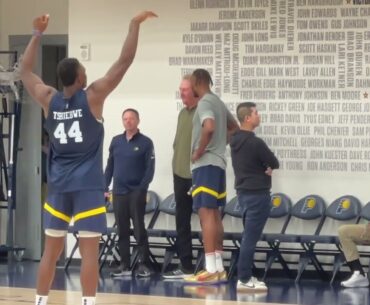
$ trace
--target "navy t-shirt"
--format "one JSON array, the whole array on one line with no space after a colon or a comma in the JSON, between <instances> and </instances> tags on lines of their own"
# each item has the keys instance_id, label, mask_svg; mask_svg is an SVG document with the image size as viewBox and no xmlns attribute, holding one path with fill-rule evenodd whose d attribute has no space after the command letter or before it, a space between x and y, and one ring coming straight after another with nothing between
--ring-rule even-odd
<instances>
[{"instance_id":1,"label":"navy t-shirt","mask_svg":"<svg viewBox=\"0 0 370 305\"><path fill-rule=\"evenodd\" d=\"M83 190L89 190L104 189L104 178L102 164L102 153L104 133L103 124L96 119L91 112L88 103L85 90L79 90L71 98L64 98L62 92L59 92L54 95L49 106L49 111L48 116L45 122L45 126L50 136L50 145L48 157L48 185L50 191L60 193Z\"/></svg>"}]
</instances>

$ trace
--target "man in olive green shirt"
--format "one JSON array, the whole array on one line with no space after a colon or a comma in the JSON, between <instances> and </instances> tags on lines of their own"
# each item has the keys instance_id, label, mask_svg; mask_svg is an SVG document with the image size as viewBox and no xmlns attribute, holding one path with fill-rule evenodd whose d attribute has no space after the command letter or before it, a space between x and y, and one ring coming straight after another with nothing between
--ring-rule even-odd
<instances>
[{"instance_id":1,"label":"man in olive green shirt","mask_svg":"<svg viewBox=\"0 0 370 305\"><path fill-rule=\"evenodd\" d=\"M182 101L185 107L179 113L176 133L173 145L174 153L172 163L174 182L174 192L176 204L176 219L177 241L177 249L181 264L177 269L168 272L163 275L164 278L184 278L193 274L192 257L192 250L191 227L190 223L192 211L192 197L188 193L192 185L192 176L190 168L191 142L193 118L199 98L195 98L192 89L190 79L191 75L185 75L182 80L180 86L180 92Z\"/></svg>"}]
</instances>

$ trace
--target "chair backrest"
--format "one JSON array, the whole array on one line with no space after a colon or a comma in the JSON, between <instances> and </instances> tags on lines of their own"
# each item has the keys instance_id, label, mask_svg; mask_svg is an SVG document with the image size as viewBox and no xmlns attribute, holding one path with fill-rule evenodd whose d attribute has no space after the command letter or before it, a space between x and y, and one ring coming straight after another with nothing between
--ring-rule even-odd
<instances>
[{"instance_id":1,"label":"chair backrest","mask_svg":"<svg viewBox=\"0 0 370 305\"><path fill-rule=\"evenodd\" d=\"M238 233L243 232L244 228L243 223L242 217L243 219L243 212L239 204L237 196L236 196L226 203L226 204L221 212L222 220L224 226L225 232L232 233ZM224 240L225 246L227 246L227 242L228 241Z\"/></svg>"},{"instance_id":2,"label":"chair backrest","mask_svg":"<svg viewBox=\"0 0 370 305\"><path fill-rule=\"evenodd\" d=\"M159 211L167 214L175 216L176 214L176 203L174 194L172 194L168 196L160 203L159 207Z\"/></svg>"},{"instance_id":3,"label":"chair backrest","mask_svg":"<svg viewBox=\"0 0 370 305\"><path fill-rule=\"evenodd\" d=\"M153 191L149 190L147 193L146 204L145 210L145 214L153 213L154 212L158 209L160 200L158 194Z\"/></svg>"},{"instance_id":4,"label":"chair backrest","mask_svg":"<svg viewBox=\"0 0 370 305\"><path fill-rule=\"evenodd\" d=\"M223 216L224 218L226 214L227 215L238 218L242 218L243 216L243 212L238 202L238 199L236 195L235 197L230 200L225 206L223 210Z\"/></svg>"},{"instance_id":5,"label":"chair backrest","mask_svg":"<svg viewBox=\"0 0 370 305\"><path fill-rule=\"evenodd\" d=\"M163 200L159 203L159 206L154 220L153 221L153 226L150 228L169 229L175 229L176 221L175 222L176 208L176 203L175 199L174 194L170 194Z\"/></svg>"},{"instance_id":6,"label":"chair backrest","mask_svg":"<svg viewBox=\"0 0 370 305\"><path fill-rule=\"evenodd\" d=\"M271 208L269 216L271 218L276 218L285 217L290 214L291 209L292 207L292 203L290 198L286 195L282 193L275 193L271 195Z\"/></svg>"},{"instance_id":7,"label":"chair backrest","mask_svg":"<svg viewBox=\"0 0 370 305\"><path fill-rule=\"evenodd\" d=\"M318 234L322 227L325 217L326 204L323 198L319 196L314 194L309 195L305 196L299 200L292 206L291 211L291 216L288 224L286 228L285 233L290 234Z\"/></svg>"},{"instance_id":8,"label":"chair backrest","mask_svg":"<svg viewBox=\"0 0 370 305\"><path fill-rule=\"evenodd\" d=\"M263 233L284 233L289 222L290 218L290 213L292 206L292 202L290 198L286 194L280 193L273 193L271 196L271 207L269 217L266 223L264 228Z\"/></svg>"},{"instance_id":9,"label":"chair backrest","mask_svg":"<svg viewBox=\"0 0 370 305\"><path fill-rule=\"evenodd\" d=\"M356 197L349 195L344 195L334 200L327 208L325 213L326 217L332 218L336 220L343 221L349 220L356 219L360 216L362 204Z\"/></svg>"},{"instance_id":10,"label":"chair backrest","mask_svg":"<svg viewBox=\"0 0 370 305\"><path fill-rule=\"evenodd\" d=\"M145 220L146 224L148 222L147 228L152 228L157 218L160 200L158 194L153 191L149 190L147 193L146 205L145 210Z\"/></svg>"},{"instance_id":11,"label":"chair backrest","mask_svg":"<svg viewBox=\"0 0 370 305\"><path fill-rule=\"evenodd\" d=\"M321 196L311 194L306 196L302 198L293 206L291 211L291 215L298 218L306 220L311 220L320 218L324 216L325 215L326 205L324 200Z\"/></svg>"},{"instance_id":12,"label":"chair backrest","mask_svg":"<svg viewBox=\"0 0 370 305\"><path fill-rule=\"evenodd\" d=\"M370 200L366 205L362 207L360 215L361 219L363 219L367 221L370 221Z\"/></svg>"},{"instance_id":13,"label":"chair backrest","mask_svg":"<svg viewBox=\"0 0 370 305\"><path fill-rule=\"evenodd\" d=\"M344 195L334 200L328 207L325 212L326 218L319 235L337 235L338 228L342 225L349 224L357 223L360 218L361 209L362 205L360 201L356 197L349 195Z\"/></svg>"},{"instance_id":14,"label":"chair backrest","mask_svg":"<svg viewBox=\"0 0 370 305\"><path fill-rule=\"evenodd\" d=\"M271 208L268 221L265 226L264 232L280 232L285 229L291 209L292 203L289 197L282 193L276 193L271 196ZM237 196L234 196L225 206L223 212L223 220L225 227L233 226L232 227L231 231L242 232L243 228L243 210L239 204ZM281 221L284 216L286 220Z\"/></svg>"},{"instance_id":15,"label":"chair backrest","mask_svg":"<svg viewBox=\"0 0 370 305\"><path fill-rule=\"evenodd\" d=\"M113 195L111 189L109 192L109 196L105 198L106 213L107 221L107 226L110 227L114 227L116 224L114 213L113 204Z\"/></svg>"}]
</instances>

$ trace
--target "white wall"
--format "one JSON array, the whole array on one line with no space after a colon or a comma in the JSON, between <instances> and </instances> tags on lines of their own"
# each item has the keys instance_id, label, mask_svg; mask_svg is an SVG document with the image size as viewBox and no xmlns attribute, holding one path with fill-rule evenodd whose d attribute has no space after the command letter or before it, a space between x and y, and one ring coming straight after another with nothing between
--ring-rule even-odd
<instances>
[{"instance_id":1,"label":"white wall","mask_svg":"<svg viewBox=\"0 0 370 305\"><path fill-rule=\"evenodd\" d=\"M32 33L32 21L34 17L46 13L50 14L51 21L48 30L48 34L66 34L68 29L68 1L48 0L0 0L0 50L7 50L8 46L8 35L24 35Z\"/></svg>"},{"instance_id":2,"label":"white wall","mask_svg":"<svg viewBox=\"0 0 370 305\"><path fill-rule=\"evenodd\" d=\"M193 69L200 66L194 65L170 66L169 57L185 56L183 34L194 34L198 32L189 30L191 22L203 22L220 21L219 12L231 8L221 9L210 8L202 9L190 9L190 4L204 3L213 1L197 1L183 0L179 1L163 0L151 1L147 0L133 1L108 0L103 2L95 0L82 0L70 2L69 13L70 55L79 57L79 45L88 42L91 46L91 61L84 62L90 81L100 77L117 57L127 30L130 18L143 9L152 9L159 15L158 19L149 20L142 24L137 56L122 83L108 99L104 110L106 132L105 147L105 159L107 155L107 149L112 136L122 131L120 119L121 111L127 107L137 108L141 114L141 131L153 139L155 145L157 166L154 180L150 188L158 192L162 198L172 191L171 165L172 145L178 110L176 104L175 93L180 80L181 68ZM367 191L369 170L363 172L314 171L304 170L280 170L275 173L273 179L273 191L285 192L295 201L310 193L318 193L329 202L346 193L356 196L365 203L370 199ZM272 1L278 5L283 5L286 9L277 11L277 20L287 20L290 6L296 17L298 9L313 8L302 5L303 0L298 7L294 1ZM247 5L238 11L261 10L267 14L263 20L269 21L269 15L272 11L269 1L258 1L263 7L247 7L252 1L222 1L228 3L234 3L237 7L239 2ZM223 79L221 83L222 99L232 107L238 102L245 101L240 94L225 93ZM295 35L295 49L278 55L297 55L299 60L299 69L303 68L304 54L298 53L298 41ZM229 161L228 178L228 191L230 199L235 193L233 187L233 174ZM258 45L263 42L243 42L238 44L242 56L252 55L245 52L246 44ZM263 102L266 106L282 100L265 98L256 100L257 103ZM238 31L240 33L258 33L263 31L258 29ZM285 39L277 38L270 41L275 44L282 43L286 46ZM239 60L240 67L248 67L241 56ZM349 19L341 16L341 11L337 7L337 19ZM274 124L265 119L263 124L274 125L280 128L280 123ZM289 25L297 32L295 21ZM268 111L260 111L268 117L272 112ZM246 90L239 81L239 90ZM338 59L334 53L333 58L338 65ZM291 137L299 139L302 137L297 134ZM312 32L323 32L323 30L310 30ZM268 75L268 79L280 79ZM240 79L249 79L239 74ZM334 8L328 4L323 8ZM213 31L212 33L223 33L222 31ZM284 162L290 159L279 158ZM315 51L307 55L316 55ZM294 102L294 99L282 102ZM364 150L357 146L356 150ZM227 55L224 50L223 58ZM278 146L271 146L276 150ZM194 54L195 57L203 54ZM259 65L250 65L255 68ZM331 28L327 30L338 31ZM254 55L259 55L255 50ZM348 164L353 160L347 160ZM368 17L357 17L363 19ZM327 127L325 123L321 126Z\"/></svg>"}]
</instances>

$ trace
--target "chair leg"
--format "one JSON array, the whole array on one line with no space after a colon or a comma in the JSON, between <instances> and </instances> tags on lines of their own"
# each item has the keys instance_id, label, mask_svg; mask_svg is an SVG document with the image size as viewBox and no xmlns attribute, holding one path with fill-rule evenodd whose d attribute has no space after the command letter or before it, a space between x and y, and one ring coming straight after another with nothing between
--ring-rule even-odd
<instances>
[{"instance_id":1,"label":"chair leg","mask_svg":"<svg viewBox=\"0 0 370 305\"><path fill-rule=\"evenodd\" d=\"M173 249L166 249L165 251L161 273L164 273L168 266L171 262L175 254L175 250Z\"/></svg>"},{"instance_id":2,"label":"chair leg","mask_svg":"<svg viewBox=\"0 0 370 305\"><path fill-rule=\"evenodd\" d=\"M336 255L334 260L332 276L330 282L330 284L333 284L335 278L338 272L345 261L344 256L341 252L340 254Z\"/></svg>"},{"instance_id":3,"label":"chair leg","mask_svg":"<svg viewBox=\"0 0 370 305\"><path fill-rule=\"evenodd\" d=\"M284 271L288 276L289 278L293 278L293 274L289 267L288 266L288 265L281 254L282 253L278 253L277 258L279 262L282 266Z\"/></svg>"},{"instance_id":4,"label":"chair leg","mask_svg":"<svg viewBox=\"0 0 370 305\"><path fill-rule=\"evenodd\" d=\"M149 252L149 257L151 264L152 262L152 267L157 271L159 272L161 270L160 265L160 264L157 260L155 255L150 251Z\"/></svg>"},{"instance_id":5,"label":"chair leg","mask_svg":"<svg viewBox=\"0 0 370 305\"><path fill-rule=\"evenodd\" d=\"M312 254L311 257L311 261L313 265L319 274L322 279L322 280L327 281L329 278L326 271L323 268L321 264L318 260L315 254Z\"/></svg>"},{"instance_id":6,"label":"chair leg","mask_svg":"<svg viewBox=\"0 0 370 305\"><path fill-rule=\"evenodd\" d=\"M133 246L132 250L131 259L131 264L130 268L133 270L137 263L139 257L139 253L136 246Z\"/></svg>"},{"instance_id":7,"label":"chair leg","mask_svg":"<svg viewBox=\"0 0 370 305\"><path fill-rule=\"evenodd\" d=\"M196 273L200 271L202 269L203 269L205 257L205 255L203 251L204 250L199 250L197 256L196 264L195 268L195 272L193 273Z\"/></svg>"},{"instance_id":8,"label":"chair leg","mask_svg":"<svg viewBox=\"0 0 370 305\"><path fill-rule=\"evenodd\" d=\"M228 275L228 279L232 278L236 271L237 263L238 263L239 253L239 249L235 250L233 250L231 255L230 262L229 270Z\"/></svg>"},{"instance_id":9,"label":"chair leg","mask_svg":"<svg viewBox=\"0 0 370 305\"><path fill-rule=\"evenodd\" d=\"M300 256L297 269L297 275L295 281L297 283L298 283L304 270L305 270L307 266L310 261L310 257L306 254Z\"/></svg>"},{"instance_id":10,"label":"chair leg","mask_svg":"<svg viewBox=\"0 0 370 305\"><path fill-rule=\"evenodd\" d=\"M264 274L262 278L262 281L264 281L266 277L268 272L271 268L273 263L275 262L277 255L276 251L275 250L271 250L271 251L267 253L266 261L265 266Z\"/></svg>"},{"instance_id":11,"label":"chair leg","mask_svg":"<svg viewBox=\"0 0 370 305\"><path fill-rule=\"evenodd\" d=\"M64 269L66 271L67 271L71 262L73 258L73 256L76 251L78 247L78 240L76 236L75 235L76 241L72 249L70 254L66 260L65 262Z\"/></svg>"},{"instance_id":12,"label":"chair leg","mask_svg":"<svg viewBox=\"0 0 370 305\"><path fill-rule=\"evenodd\" d=\"M110 237L107 237L106 241L105 239L101 247L99 253L98 260L99 262L102 258L109 245L110 241Z\"/></svg>"},{"instance_id":13,"label":"chair leg","mask_svg":"<svg viewBox=\"0 0 370 305\"><path fill-rule=\"evenodd\" d=\"M115 246L115 241L114 239L110 239L107 243L105 247L102 250L101 256L99 262L100 262L99 271L101 272L104 265L106 261L109 254L110 253L111 253Z\"/></svg>"}]
</instances>

